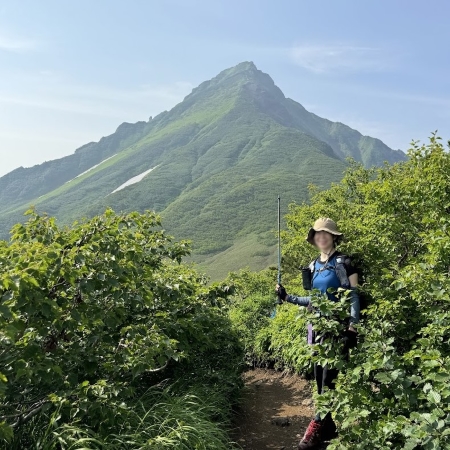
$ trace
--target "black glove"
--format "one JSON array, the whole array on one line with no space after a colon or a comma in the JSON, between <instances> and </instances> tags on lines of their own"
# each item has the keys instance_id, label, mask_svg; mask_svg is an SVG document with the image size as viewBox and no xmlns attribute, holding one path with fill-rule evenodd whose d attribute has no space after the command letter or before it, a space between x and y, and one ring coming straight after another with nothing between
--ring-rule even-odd
<instances>
[{"instance_id":1,"label":"black glove","mask_svg":"<svg viewBox=\"0 0 450 450\"><path fill-rule=\"evenodd\" d=\"M342 341L344 345L344 350L355 348L357 345L357 333L349 330L346 330L343 334Z\"/></svg>"},{"instance_id":2,"label":"black glove","mask_svg":"<svg viewBox=\"0 0 450 450\"><path fill-rule=\"evenodd\" d=\"M285 288L281 285L279 285L279 286L276 290L276 294L280 300L281 301L285 301L287 296L287 293Z\"/></svg>"}]
</instances>

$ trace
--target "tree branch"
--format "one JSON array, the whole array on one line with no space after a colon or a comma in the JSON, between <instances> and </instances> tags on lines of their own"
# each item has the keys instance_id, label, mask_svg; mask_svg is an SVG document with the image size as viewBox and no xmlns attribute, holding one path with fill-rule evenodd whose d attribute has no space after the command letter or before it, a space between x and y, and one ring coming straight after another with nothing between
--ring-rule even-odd
<instances>
[{"instance_id":1,"label":"tree branch","mask_svg":"<svg viewBox=\"0 0 450 450\"><path fill-rule=\"evenodd\" d=\"M149 369L145 372L152 373L156 373L162 371L167 368L167 367L169 363L170 359L168 359L165 364L161 367L154 369Z\"/></svg>"},{"instance_id":2,"label":"tree branch","mask_svg":"<svg viewBox=\"0 0 450 450\"><path fill-rule=\"evenodd\" d=\"M32 418L38 414L42 409L49 401L49 400L44 399L46 400L42 400L34 405L26 411L23 413L16 414L15 416L4 416L0 418L3 419L8 417L11 418L11 417L16 418L18 419L11 425L12 428L16 428L21 425L27 422Z\"/></svg>"}]
</instances>

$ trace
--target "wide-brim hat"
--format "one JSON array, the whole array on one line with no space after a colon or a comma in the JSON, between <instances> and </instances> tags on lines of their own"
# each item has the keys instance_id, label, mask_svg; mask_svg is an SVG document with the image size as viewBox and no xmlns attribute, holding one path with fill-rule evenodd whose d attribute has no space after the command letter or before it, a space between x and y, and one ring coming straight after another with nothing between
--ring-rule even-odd
<instances>
[{"instance_id":1,"label":"wide-brim hat","mask_svg":"<svg viewBox=\"0 0 450 450\"><path fill-rule=\"evenodd\" d=\"M343 234L339 230L336 223L332 219L328 218L319 218L314 224L312 228L309 229L308 235L306 239L310 244L315 246L314 237L316 232L321 231L325 231L335 236L336 236L335 240L338 244L343 238Z\"/></svg>"}]
</instances>

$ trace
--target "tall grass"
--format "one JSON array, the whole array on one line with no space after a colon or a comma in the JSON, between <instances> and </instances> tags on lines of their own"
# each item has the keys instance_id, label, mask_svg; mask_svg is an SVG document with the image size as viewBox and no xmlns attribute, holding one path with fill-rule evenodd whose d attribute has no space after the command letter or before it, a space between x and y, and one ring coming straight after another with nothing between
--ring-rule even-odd
<instances>
[{"instance_id":1,"label":"tall grass","mask_svg":"<svg viewBox=\"0 0 450 450\"><path fill-rule=\"evenodd\" d=\"M118 422L115 429L92 430L87 424L58 425L42 428L42 421L37 421L21 434L16 435L14 443L8 448L12 450L126 450L142 450L146 449L159 450L229 450L234 448L226 431L226 424L213 420L221 415L222 400L213 396L203 399L191 392L182 395L174 393L170 388L152 388L133 404L123 405L126 415L121 411L122 420ZM52 414L57 419L58 410Z\"/></svg>"}]
</instances>

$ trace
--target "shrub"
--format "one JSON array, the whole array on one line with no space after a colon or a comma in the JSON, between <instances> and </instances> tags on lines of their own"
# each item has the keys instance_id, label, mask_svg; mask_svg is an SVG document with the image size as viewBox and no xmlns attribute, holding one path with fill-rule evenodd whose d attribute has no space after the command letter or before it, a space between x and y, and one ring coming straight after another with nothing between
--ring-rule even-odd
<instances>
[{"instance_id":1,"label":"shrub","mask_svg":"<svg viewBox=\"0 0 450 450\"><path fill-rule=\"evenodd\" d=\"M0 242L0 400L1 404L0 437L11 448L69 449L84 443L93 448L228 448L216 422L227 420L231 400L239 386L241 348L224 309L227 290L219 285L207 287L205 279L180 262L189 250L184 242L174 243L159 227L159 220L153 213L116 215L109 209L105 214L69 228L59 228L53 218L39 216L32 211L28 223L14 226L11 242ZM152 389L164 379L175 380L180 373L185 375L183 384L175 385L169 393ZM214 394L201 401L191 393L199 391L198 385ZM211 442L211 447L200 444L207 436Z\"/></svg>"},{"instance_id":2,"label":"shrub","mask_svg":"<svg viewBox=\"0 0 450 450\"><path fill-rule=\"evenodd\" d=\"M233 286L233 291L232 303L230 307L229 316L235 330L243 344L245 361L247 365L254 366L266 365L270 363L270 354L269 349L259 337L259 332L266 329L270 322L270 317L274 310L275 306L275 299L271 292L273 292L274 281L274 275L270 272L252 273L248 270L244 270L239 273L233 273L228 276L227 283Z\"/></svg>"},{"instance_id":3,"label":"shrub","mask_svg":"<svg viewBox=\"0 0 450 450\"><path fill-rule=\"evenodd\" d=\"M288 368L301 373L307 373L311 366L309 357L310 349L306 343L306 321L304 312L291 305L284 305L276 306L274 288L276 281L275 272L270 270L258 273L254 273L244 270L239 273L231 274L226 283L233 284L234 290L230 312L230 319L244 346L245 358L247 365L254 366L273 366L277 368Z\"/></svg>"},{"instance_id":4,"label":"shrub","mask_svg":"<svg viewBox=\"0 0 450 450\"><path fill-rule=\"evenodd\" d=\"M332 411L340 429L340 436L329 449L441 449L450 447L450 346L449 342L450 320L449 304L450 300L450 156L437 136L432 136L428 145L413 144L407 162L370 171L353 164L341 183L326 191L314 193L311 203L292 207L288 220L289 231L285 234L286 269L298 280L298 265L309 260L313 250L303 241L308 228L317 216L335 217L348 240L342 245L342 251L356 256L365 274L364 290L370 295L372 302L359 329L360 343L338 378L336 388L318 400L321 412ZM324 346L315 359L337 366L343 365L339 352ZM330 314L339 314L344 304L336 304ZM324 323L316 322L316 326L323 329Z\"/></svg>"}]
</instances>

